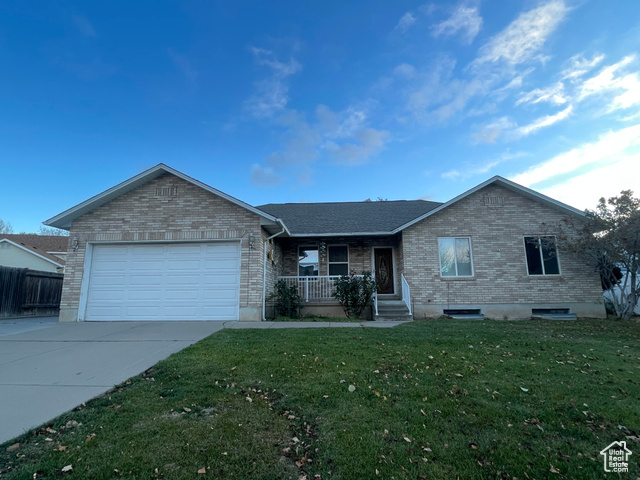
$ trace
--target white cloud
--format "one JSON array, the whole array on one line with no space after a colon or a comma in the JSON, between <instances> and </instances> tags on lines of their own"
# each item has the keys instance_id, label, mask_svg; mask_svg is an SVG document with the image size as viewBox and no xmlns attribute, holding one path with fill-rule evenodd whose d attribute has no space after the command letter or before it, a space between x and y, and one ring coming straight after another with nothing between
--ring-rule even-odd
<instances>
[{"instance_id":1,"label":"white cloud","mask_svg":"<svg viewBox=\"0 0 640 480\"><path fill-rule=\"evenodd\" d=\"M96 33L93 26L84 16L80 15L72 15L72 20L77 29L85 36L90 37L95 37Z\"/></svg>"},{"instance_id":2,"label":"white cloud","mask_svg":"<svg viewBox=\"0 0 640 480\"><path fill-rule=\"evenodd\" d=\"M354 165L364 164L385 148L390 135L387 131L375 129L367 126L368 115L365 108L353 106L339 112L335 112L325 105L318 105L315 114L315 121L311 122L307 120L304 114L287 108L278 116L273 119L274 124L285 129L281 139L282 148L266 157L265 168L258 165L252 169L252 183L264 185L276 185L282 178L282 171L292 171L300 184L307 184L311 182L313 171L310 166L324 156L327 160L337 164Z\"/></svg>"},{"instance_id":3,"label":"white cloud","mask_svg":"<svg viewBox=\"0 0 640 480\"><path fill-rule=\"evenodd\" d=\"M172 48L168 48L168 53L174 64L177 69L191 82L195 82L198 76L198 72L194 69L188 59L184 56L175 51L176 50Z\"/></svg>"},{"instance_id":4,"label":"white cloud","mask_svg":"<svg viewBox=\"0 0 640 480\"><path fill-rule=\"evenodd\" d=\"M448 19L431 27L434 37L438 37L442 35L449 36L460 33L467 44L471 44L480 30L483 22L482 18L479 14L477 8L464 5L459 5Z\"/></svg>"},{"instance_id":5,"label":"white cloud","mask_svg":"<svg viewBox=\"0 0 640 480\"><path fill-rule=\"evenodd\" d=\"M273 168L269 167L262 167L257 164L253 164L251 170L251 184L258 186L277 186L280 182L280 177L276 173Z\"/></svg>"},{"instance_id":6,"label":"white cloud","mask_svg":"<svg viewBox=\"0 0 640 480\"><path fill-rule=\"evenodd\" d=\"M357 142L346 142L340 145L331 140L326 143L326 147L329 153L334 156L336 163L341 163L353 165L357 165L365 163L371 157L380 152L385 147L385 142L389 136L389 132L370 128L361 128L354 132L353 138Z\"/></svg>"},{"instance_id":7,"label":"white cloud","mask_svg":"<svg viewBox=\"0 0 640 480\"><path fill-rule=\"evenodd\" d=\"M415 16L410 12L406 12L401 18L395 28L401 30L402 32L406 32L413 24L415 24L416 20Z\"/></svg>"},{"instance_id":8,"label":"white cloud","mask_svg":"<svg viewBox=\"0 0 640 480\"><path fill-rule=\"evenodd\" d=\"M517 65L531 60L538 52L550 36L557 28L569 10L562 1L556 0L547 3L539 7L522 14L504 30L493 38L479 50L479 56L474 62L475 66L490 62L494 63L502 61L512 65Z\"/></svg>"},{"instance_id":9,"label":"white cloud","mask_svg":"<svg viewBox=\"0 0 640 480\"><path fill-rule=\"evenodd\" d=\"M609 105L609 112L621 109L625 109L635 105L640 104L640 79L637 72L620 75L620 72L636 61L636 55L628 55L619 62L604 68L596 75L586 80L579 89L578 100L583 100L588 97L596 95L609 94L620 92L611 101Z\"/></svg>"},{"instance_id":10,"label":"white cloud","mask_svg":"<svg viewBox=\"0 0 640 480\"><path fill-rule=\"evenodd\" d=\"M489 160L481 164L470 165L466 165L462 171L455 169L450 170L441 174L442 179L456 180L460 179L463 180L481 174L485 174L493 169L497 166L511 160L528 156L528 154L521 152L512 153L508 151L499 156L500 157Z\"/></svg>"},{"instance_id":11,"label":"white cloud","mask_svg":"<svg viewBox=\"0 0 640 480\"><path fill-rule=\"evenodd\" d=\"M567 152L562 153L546 161L532 167L525 172L516 175L512 178L514 182L527 186L535 185L561 175L570 173L581 169L609 163L617 159L632 158L640 165L638 147L640 143L640 124L615 131L611 131L603 135L596 141L592 143L586 143ZM627 172L620 170L613 179L622 176L627 178ZM606 182L609 178L601 178L602 183Z\"/></svg>"},{"instance_id":12,"label":"white cloud","mask_svg":"<svg viewBox=\"0 0 640 480\"><path fill-rule=\"evenodd\" d=\"M250 50L253 54L255 60L258 65L269 67L270 71L270 75L255 84L256 91L245 103L245 107L250 114L257 118L268 118L273 116L284 109L289 101L288 94L289 87L286 81L287 77L291 76L301 70L301 66L296 60L292 58L287 62L283 62L277 59L273 52L265 49L250 46Z\"/></svg>"},{"instance_id":13,"label":"white cloud","mask_svg":"<svg viewBox=\"0 0 640 480\"><path fill-rule=\"evenodd\" d=\"M527 136L538 131L543 128L554 124L566 118L570 115L573 110L573 108L570 104L566 109L561 111L554 115L547 115L539 118L535 120L531 123L527 125L518 128L515 132L517 136Z\"/></svg>"},{"instance_id":14,"label":"white cloud","mask_svg":"<svg viewBox=\"0 0 640 480\"><path fill-rule=\"evenodd\" d=\"M402 77L406 79L410 79L415 78L417 73L417 69L411 64L404 63L397 66L394 70L394 75Z\"/></svg>"},{"instance_id":15,"label":"white cloud","mask_svg":"<svg viewBox=\"0 0 640 480\"><path fill-rule=\"evenodd\" d=\"M481 126L472 136L476 142L493 144L500 137L506 132L513 130L517 125L505 115L487 124Z\"/></svg>"},{"instance_id":16,"label":"white cloud","mask_svg":"<svg viewBox=\"0 0 640 480\"><path fill-rule=\"evenodd\" d=\"M601 54L593 57L592 59L587 59L582 55L575 55L569 59L570 66L562 72L562 78L564 79L573 80L578 78L587 73L598 65L604 60L605 56Z\"/></svg>"},{"instance_id":17,"label":"white cloud","mask_svg":"<svg viewBox=\"0 0 640 480\"><path fill-rule=\"evenodd\" d=\"M536 104L542 102L546 102L557 105L561 105L567 103L568 99L564 90L564 85L561 81L545 89L535 89L526 93L521 93L515 104L516 106L523 103L532 104Z\"/></svg>"},{"instance_id":18,"label":"white cloud","mask_svg":"<svg viewBox=\"0 0 640 480\"><path fill-rule=\"evenodd\" d=\"M607 164L593 169L583 174L574 176L567 180L539 190L540 192L550 197L582 210L587 209L594 210L601 197L608 198L619 195L622 190L633 190L636 196L640 193L640 162L637 155L621 155L609 160Z\"/></svg>"}]
</instances>

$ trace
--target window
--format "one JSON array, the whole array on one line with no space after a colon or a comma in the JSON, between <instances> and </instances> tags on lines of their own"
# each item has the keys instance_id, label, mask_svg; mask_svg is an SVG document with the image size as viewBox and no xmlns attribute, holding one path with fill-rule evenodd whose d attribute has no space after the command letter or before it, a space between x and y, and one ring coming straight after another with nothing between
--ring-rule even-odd
<instances>
[{"instance_id":1,"label":"window","mask_svg":"<svg viewBox=\"0 0 640 480\"><path fill-rule=\"evenodd\" d=\"M329 275L348 275L349 271L348 256L348 246L328 246L328 253Z\"/></svg>"},{"instance_id":2,"label":"window","mask_svg":"<svg viewBox=\"0 0 640 480\"><path fill-rule=\"evenodd\" d=\"M464 237L460 238L439 238L438 241L440 264L440 273L442 277L469 277L473 276L471 248L470 238Z\"/></svg>"},{"instance_id":3,"label":"window","mask_svg":"<svg viewBox=\"0 0 640 480\"><path fill-rule=\"evenodd\" d=\"M319 264L318 257L318 247L299 247L299 260L298 264L299 268L299 276L318 276L318 268Z\"/></svg>"},{"instance_id":4,"label":"window","mask_svg":"<svg viewBox=\"0 0 640 480\"><path fill-rule=\"evenodd\" d=\"M560 270L556 246L555 236L546 236L532 237L524 237L525 250L528 273L530 275L560 275Z\"/></svg>"}]
</instances>

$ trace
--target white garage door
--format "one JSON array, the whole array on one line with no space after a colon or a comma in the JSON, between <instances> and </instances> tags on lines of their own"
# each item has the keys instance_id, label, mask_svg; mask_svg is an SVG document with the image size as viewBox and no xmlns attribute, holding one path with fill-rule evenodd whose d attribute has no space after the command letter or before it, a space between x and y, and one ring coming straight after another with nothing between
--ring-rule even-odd
<instances>
[{"instance_id":1,"label":"white garage door","mask_svg":"<svg viewBox=\"0 0 640 480\"><path fill-rule=\"evenodd\" d=\"M86 305L85 321L147 320L238 320L240 271L240 243L204 243L95 245L92 250Z\"/></svg>"}]
</instances>

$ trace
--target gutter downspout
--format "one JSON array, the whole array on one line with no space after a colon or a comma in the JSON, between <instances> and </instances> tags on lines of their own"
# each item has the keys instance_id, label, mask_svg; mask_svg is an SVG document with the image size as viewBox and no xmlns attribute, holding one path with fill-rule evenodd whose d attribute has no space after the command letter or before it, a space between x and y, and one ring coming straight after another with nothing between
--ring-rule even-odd
<instances>
[{"instance_id":1,"label":"gutter downspout","mask_svg":"<svg viewBox=\"0 0 640 480\"><path fill-rule=\"evenodd\" d=\"M267 245L269 241L275 237L285 233L286 228L280 219L276 219L276 222L282 226L282 231L279 232L265 239L263 247L263 274L262 309L262 321L266 321L266 273L267 251Z\"/></svg>"}]
</instances>

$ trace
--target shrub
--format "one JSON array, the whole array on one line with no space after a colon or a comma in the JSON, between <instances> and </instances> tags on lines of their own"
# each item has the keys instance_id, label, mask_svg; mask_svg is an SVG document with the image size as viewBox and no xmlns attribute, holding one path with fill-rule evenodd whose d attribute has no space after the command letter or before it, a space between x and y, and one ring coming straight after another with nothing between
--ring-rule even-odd
<instances>
[{"instance_id":1,"label":"shrub","mask_svg":"<svg viewBox=\"0 0 640 480\"><path fill-rule=\"evenodd\" d=\"M377 288L375 280L372 277L371 272L363 272L362 276L356 276L354 271L349 274L341 276L335 283L335 290L332 296L339 300L346 315L350 318L356 318L360 317L366 307L371 304L372 297Z\"/></svg>"},{"instance_id":2,"label":"shrub","mask_svg":"<svg viewBox=\"0 0 640 480\"><path fill-rule=\"evenodd\" d=\"M276 283L275 292L270 295L267 300L270 301L275 300L274 306L275 310L275 316L285 316L291 318L301 318L301 311L303 307L300 295L299 296L297 285L288 285L284 280L280 280Z\"/></svg>"}]
</instances>

